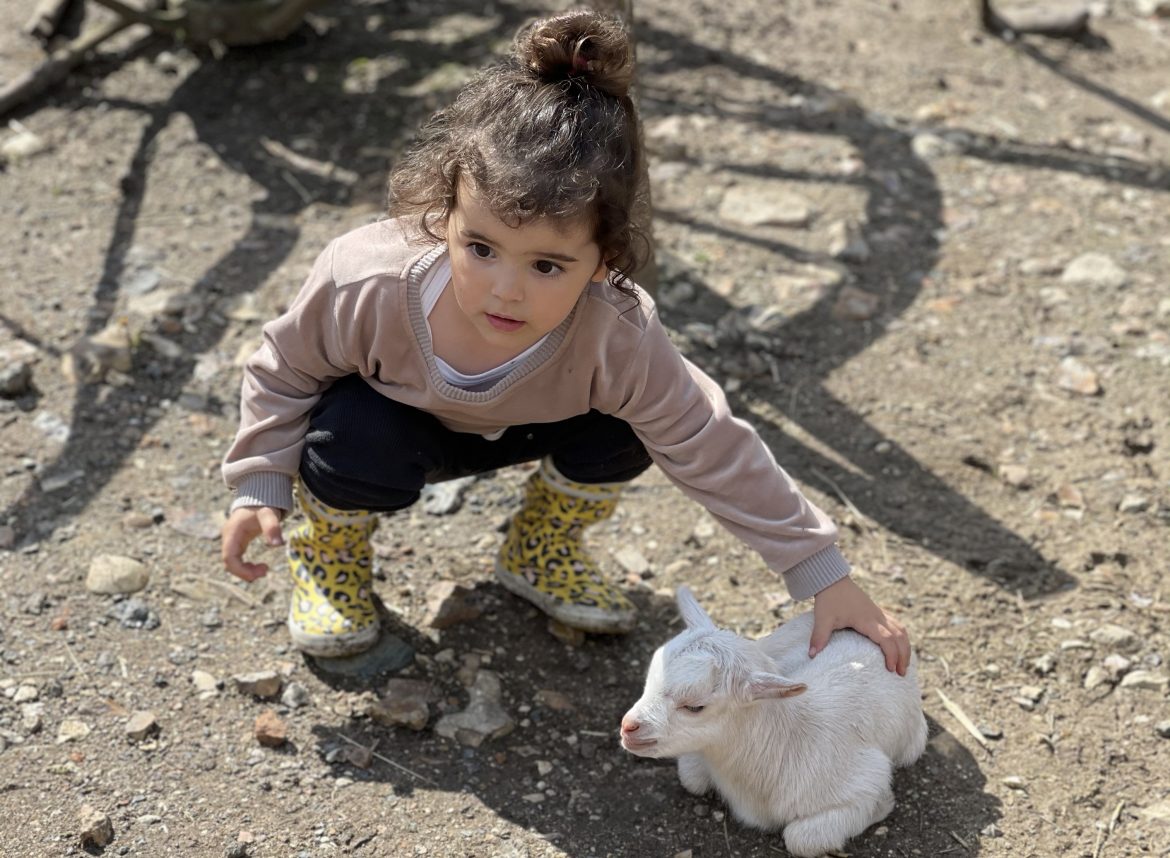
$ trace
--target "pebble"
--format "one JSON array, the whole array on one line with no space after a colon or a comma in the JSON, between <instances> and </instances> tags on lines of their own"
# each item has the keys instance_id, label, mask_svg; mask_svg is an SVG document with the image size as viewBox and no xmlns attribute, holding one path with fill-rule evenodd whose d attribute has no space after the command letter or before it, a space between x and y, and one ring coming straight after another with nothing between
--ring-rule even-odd
<instances>
[{"instance_id":1,"label":"pebble","mask_svg":"<svg viewBox=\"0 0 1170 858\"><path fill-rule=\"evenodd\" d=\"M114 840L114 829L109 816L87 804L83 804L79 813L79 840L82 850L103 849Z\"/></svg>"},{"instance_id":2,"label":"pebble","mask_svg":"<svg viewBox=\"0 0 1170 858\"><path fill-rule=\"evenodd\" d=\"M1134 0L1134 5L1136 13L1141 16L1166 17L1170 17L1170 0Z\"/></svg>"},{"instance_id":3,"label":"pebble","mask_svg":"<svg viewBox=\"0 0 1170 858\"><path fill-rule=\"evenodd\" d=\"M1120 687L1163 692L1170 686L1170 677L1161 672L1139 669L1126 674L1120 681Z\"/></svg>"},{"instance_id":4,"label":"pebble","mask_svg":"<svg viewBox=\"0 0 1170 858\"><path fill-rule=\"evenodd\" d=\"M432 684L424 679L389 679L384 696L372 702L367 709L367 714L373 721L386 726L403 726L419 732L425 728L430 716L430 702L438 697Z\"/></svg>"},{"instance_id":5,"label":"pebble","mask_svg":"<svg viewBox=\"0 0 1170 858\"><path fill-rule=\"evenodd\" d=\"M201 670L196 670L192 672L191 681L199 695L213 696L217 695L220 685L219 680L211 674Z\"/></svg>"},{"instance_id":6,"label":"pebble","mask_svg":"<svg viewBox=\"0 0 1170 858\"><path fill-rule=\"evenodd\" d=\"M42 137L27 129L23 129L5 140L0 146L0 160L18 161L30 158L47 150L49 145Z\"/></svg>"},{"instance_id":7,"label":"pebble","mask_svg":"<svg viewBox=\"0 0 1170 858\"><path fill-rule=\"evenodd\" d=\"M1090 252L1076 257L1066 266L1061 276L1061 282L1072 285L1082 285L1100 288L1119 289L1127 284L1129 277L1127 272L1110 257L1102 253Z\"/></svg>"},{"instance_id":8,"label":"pebble","mask_svg":"<svg viewBox=\"0 0 1170 858\"><path fill-rule=\"evenodd\" d=\"M863 321L871 319L876 315L880 307L881 300L878 295L850 286L846 286L840 290L832 309L833 317L840 320L855 321Z\"/></svg>"},{"instance_id":9,"label":"pebble","mask_svg":"<svg viewBox=\"0 0 1170 858\"><path fill-rule=\"evenodd\" d=\"M1155 733L1161 738L1166 739L1170 739L1170 720L1163 720L1154 725Z\"/></svg>"},{"instance_id":10,"label":"pebble","mask_svg":"<svg viewBox=\"0 0 1170 858\"><path fill-rule=\"evenodd\" d=\"M1033 661L1032 665L1033 671L1039 675L1044 676L1052 673L1055 669L1057 665L1056 657L1051 654L1046 654Z\"/></svg>"},{"instance_id":11,"label":"pebble","mask_svg":"<svg viewBox=\"0 0 1170 858\"><path fill-rule=\"evenodd\" d=\"M259 743L267 747L278 747L284 744L288 735L287 724L272 710L264 710L254 721L254 736Z\"/></svg>"},{"instance_id":12,"label":"pebble","mask_svg":"<svg viewBox=\"0 0 1170 858\"><path fill-rule=\"evenodd\" d=\"M1138 513L1146 511L1149 507L1150 503L1149 499L1143 496L1134 494L1126 494L1118 505L1118 511L1126 514Z\"/></svg>"},{"instance_id":13,"label":"pebble","mask_svg":"<svg viewBox=\"0 0 1170 858\"><path fill-rule=\"evenodd\" d=\"M79 741L88 736L91 731L89 725L84 722L77 719L70 719L66 718L59 724L56 740L57 744Z\"/></svg>"},{"instance_id":14,"label":"pebble","mask_svg":"<svg viewBox=\"0 0 1170 858\"><path fill-rule=\"evenodd\" d=\"M1002 779L1001 782L1010 789L1022 791L1026 791L1027 787L1023 778L1018 776L1009 776Z\"/></svg>"},{"instance_id":15,"label":"pebble","mask_svg":"<svg viewBox=\"0 0 1170 858\"><path fill-rule=\"evenodd\" d=\"M1061 360L1057 370L1055 382L1058 388L1084 396L1097 396L1102 390L1098 375L1095 371L1074 357L1069 356Z\"/></svg>"},{"instance_id":16,"label":"pebble","mask_svg":"<svg viewBox=\"0 0 1170 858\"><path fill-rule=\"evenodd\" d=\"M1140 638L1130 630L1115 624L1104 624L1091 632L1089 636L1093 642L1122 652L1132 652L1139 648L1141 644Z\"/></svg>"},{"instance_id":17,"label":"pebble","mask_svg":"<svg viewBox=\"0 0 1170 858\"><path fill-rule=\"evenodd\" d=\"M623 547L614 553L614 558L618 565L630 575L640 578L645 578L649 576L650 564L640 551L631 547Z\"/></svg>"},{"instance_id":18,"label":"pebble","mask_svg":"<svg viewBox=\"0 0 1170 858\"><path fill-rule=\"evenodd\" d=\"M133 741L141 741L158 731L159 727L156 717L152 711L141 710L133 713L126 722L125 733L128 738Z\"/></svg>"},{"instance_id":19,"label":"pebble","mask_svg":"<svg viewBox=\"0 0 1170 858\"><path fill-rule=\"evenodd\" d=\"M111 617L116 619L122 628L152 630L158 628L161 622L156 612L140 599L136 598L130 598L115 604L107 614Z\"/></svg>"},{"instance_id":20,"label":"pebble","mask_svg":"<svg viewBox=\"0 0 1170 858\"><path fill-rule=\"evenodd\" d=\"M281 677L274 670L263 671L237 675L232 677L237 691L242 694L249 695L261 699L274 699L279 695L283 683Z\"/></svg>"},{"instance_id":21,"label":"pebble","mask_svg":"<svg viewBox=\"0 0 1170 858\"><path fill-rule=\"evenodd\" d=\"M871 250L861 230L856 224L846 221L836 221L828 229L829 253L842 261L863 263L871 257Z\"/></svg>"},{"instance_id":22,"label":"pebble","mask_svg":"<svg viewBox=\"0 0 1170 858\"><path fill-rule=\"evenodd\" d=\"M1092 690L1104 685L1110 684L1112 678L1106 669L1098 665L1091 665L1086 673L1083 682L1083 687L1087 690Z\"/></svg>"},{"instance_id":23,"label":"pebble","mask_svg":"<svg viewBox=\"0 0 1170 858\"><path fill-rule=\"evenodd\" d=\"M32 371L30 366L21 360L0 367L0 396L11 398L22 396L30 391L32 379Z\"/></svg>"},{"instance_id":24,"label":"pebble","mask_svg":"<svg viewBox=\"0 0 1170 858\"><path fill-rule=\"evenodd\" d=\"M307 689L300 682L292 681L285 688L281 695L280 702L290 709L297 709L311 705L311 698Z\"/></svg>"},{"instance_id":25,"label":"pebble","mask_svg":"<svg viewBox=\"0 0 1170 858\"><path fill-rule=\"evenodd\" d=\"M422 507L425 513L438 516L453 514L459 510L462 505L464 495L470 486L477 480L477 476L469 476L432 484L427 484L421 494Z\"/></svg>"}]
</instances>

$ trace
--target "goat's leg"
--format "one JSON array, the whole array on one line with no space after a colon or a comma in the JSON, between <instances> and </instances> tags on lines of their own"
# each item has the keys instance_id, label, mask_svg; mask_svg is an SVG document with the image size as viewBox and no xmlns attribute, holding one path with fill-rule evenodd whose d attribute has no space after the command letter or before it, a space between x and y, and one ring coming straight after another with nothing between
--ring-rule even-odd
<instances>
[{"instance_id":1,"label":"goat's leg","mask_svg":"<svg viewBox=\"0 0 1170 858\"><path fill-rule=\"evenodd\" d=\"M702 795L709 791L713 785L708 767L700 754L683 754L678 759L678 771L681 784L688 791L696 795Z\"/></svg>"},{"instance_id":2,"label":"goat's leg","mask_svg":"<svg viewBox=\"0 0 1170 858\"><path fill-rule=\"evenodd\" d=\"M854 759L854 766L841 776L846 788L842 790L844 803L818 813L792 821L785 826L784 839L787 850L798 858L812 858L833 851L841 851L849 839L887 816L894 807L894 798L891 787L892 764L887 756L877 749L870 748L859 752Z\"/></svg>"}]
</instances>

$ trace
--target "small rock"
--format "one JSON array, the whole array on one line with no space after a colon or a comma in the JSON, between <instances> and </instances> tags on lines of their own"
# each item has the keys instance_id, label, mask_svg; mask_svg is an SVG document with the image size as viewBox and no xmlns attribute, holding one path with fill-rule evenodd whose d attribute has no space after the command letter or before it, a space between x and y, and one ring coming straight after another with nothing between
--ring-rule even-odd
<instances>
[{"instance_id":1,"label":"small rock","mask_svg":"<svg viewBox=\"0 0 1170 858\"><path fill-rule=\"evenodd\" d=\"M254 736L259 743L267 747L278 747L286 742L288 734L287 724L272 710L265 710L254 721Z\"/></svg>"},{"instance_id":2,"label":"small rock","mask_svg":"<svg viewBox=\"0 0 1170 858\"><path fill-rule=\"evenodd\" d=\"M1002 729L988 725L979 724L978 729L981 735L990 740L999 740L1003 738L1004 734Z\"/></svg>"},{"instance_id":3,"label":"small rock","mask_svg":"<svg viewBox=\"0 0 1170 858\"><path fill-rule=\"evenodd\" d=\"M1170 739L1170 720L1164 720L1155 724L1155 733L1161 738L1166 739Z\"/></svg>"},{"instance_id":4,"label":"small rock","mask_svg":"<svg viewBox=\"0 0 1170 858\"><path fill-rule=\"evenodd\" d=\"M1124 656L1116 653L1108 655L1104 660L1103 665L1113 680L1118 679L1132 668L1132 661Z\"/></svg>"},{"instance_id":5,"label":"small rock","mask_svg":"<svg viewBox=\"0 0 1170 858\"><path fill-rule=\"evenodd\" d=\"M218 694L220 683L218 679L211 674L201 670L194 670L191 676L191 680L196 690L200 695L211 696Z\"/></svg>"},{"instance_id":6,"label":"small rock","mask_svg":"<svg viewBox=\"0 0 1170 858\"><path fill-rule=\"evenodd\" d=\"M1126 285L1129 278L1127 272L1105 254L1090 252L1078 256L1066 266L1061 276L1062 283L1112 289L1118 289Z\"/></svg>"},{"instance_id":7,"label":"small rock","mask_svg":"<svg viewBox=\"0 0 1170 858\"><path fill-rule=\"evenodd\" d=\"M16 534L14 528L8 525L0 526L0 550L10 550L15 546L16 540Z\"/></svg>"},{"instance_id":8,"label":"small rock","mask_svg":"<svg viewBox=\"0 0 1170 858\"><path fill-rule=\"evenodd\" d=\"M501 702L502 691L498 676L490 670L480 670L476 678L475 684L470 690L470 701L466 711L442 716L433 728L437 734L471 747L477 747L485 741L502 737L514 729L515 723L502 707Z\"/></svg>"},{"instance_id":9,"label":"small rock","mask_svg":"<svg viewBox=\"0 0 1170 858\"><path fill-rule=\"evenodd\" d=\"M924 160L930 160L955 154L961 151L961 147L954 142L937 134L926 132L914 134L911 143L911 149L915 156Z\"/></svg>"},{"instance_id":10,"label":"small rock","mask_svg":"<svg viewBox=\"0 0 1170 858\"><path fill-rule=\"evenodd\" d=\"M129 718L125 726L126 736L132 741L142 741L159 730L159 726L153 712L143 710L135 712Z\"/></svg>"},{"instance_id":11,"label":"small rock","mask_svg":"<svg viewBox=\"0 0 1170 858\"><path fill-rule=\"evenodd\" d=\"M860 228L855 224L845 221L837 221L828 227L829 247L829 253L836 258L849 262L865 262L870 258L871 250Z\"/></svg>"},{"instance_id":12,"label":"small rock","mask_svg":"<svg viewBox=\"0 0 1170 858\"><path fill-rule=\"evenodd\" d=\"M1092 690L1104 685L1110 684L1111 680L1109 672L1104 668L1098 665L1091 665L1086 673L1083 682L1083 687L1087 690Z\"/></svg>"},{"instance_id":13,"label":"small rock","mask_svg":"<svg viewBox=\"0 0 1170 858\"><path fill-rule=\"evenodd\" d=\"M837 320L862 321L872 319L878 312L881 300L878 295L850 286L842 288L832 308L832 314Z\"/></svg>"},{"instance_id":14,"label":"small rock","mask_svg":"<svg viewBox=\"0 0 1170 858\"><path fill-rule=\"evenodd\" d=\"M1149 670L1139 669L1126 674L1120 681L1120 688L1126 688L1164 692L1170 685L1170 677L1163 673Z\"/></svg>"},{"instance_id":15,"label":"small rock","mask_svg":"<svg viewBox=\"0 0 1170 858\"><path fill-rule=\"evenodd\" d=\"M13 398L22 396L31 390L32 371L29 365L21 360L0 367L0 396L4 397Z\"/></svg>"},{"instance_id":16,"label":"small rock","mask_svg":"<svg viewBox=\"0 0 1170 858\"><path fill-rule=\"evenodd\" d=\"M160 624L160 620L156 612L140 599L136 598L130 598L115 604L107 614L111 617L116 619L122 628L152 630L158 628Z\"/></svg>"},{"instance_id":17,"label":"small rock","mask_svg":"<svg viewBox=\"0 0 1170 858\"><path fill-rule=\"evenodd\" d=\"M645 578L650 570L650 564L642 554L637 549L630 547L623 547L614 553L614 560L628 573L639 578Z\"/></svg>"},{"instance_id":18,"label":"small rock","mask_svg":"<svg viewBox=\"0 0 1170 858\"><path fill-rule=\"evenodd\" d=\"M1050 674L1055 670L1057 663L1056 657L1051 654L1046 654L1033 661L1032 665L1033 671L1042 676Z\"/></svg>"},{"instance_id":19,"label":"small rock","mask_svg":"<svg viewBox=\"0 0 1170 858\"><path fill-rule=\"evenodd\" d=\"M729 189L721 202L719 212L723 219L751 226L806 227L816 214L813 205L805 198L790 191L781 184L760 182L749 185L736 185Z\"/></svg>"},{"instance_id":20,"label":"small rock","mask_svg":"<svg viewBox=\"0 0 1170 858\"><path fill-rule=\"evenodd\" d=\"M453 514L461 507L464 494L476 480L477 476L469 476L424 486L421 496L423 511L432 515L444 515Z\"/></svg>"},{"instance_id":21,"label":"small rock","mask_svg":"<svg viewBox=\"0 0 1170 858\"><path fill-rule=\"evenodd\" d=\"M534 700L536 704L554 711L563 712L573 711L574 707L572 700L565 693L550 689L540 689L534 696Z\"/></svg>"},{"instance_id":22,"label":"small rock","mask_svg":"<svg viewBox=\"0 0 1170 858\"><path fill-rule=\"evenodd\" d=\"M39 693L36 687L28 685L22 685L17 688L12 698L14 704L21 704L31 702L38 699Z\"/></svg>"},{"instance_id":23,"label":"small rock","mask_svg":"<svg viewBox=\"0 0 1170 858\"><path fill-rule=\"evenodd\" d=\"M476 620L482 613L482 608L473 590L450 581L443 581L433 585L428 589L426 610L422 621L425 626L437 629L444 629L457 624Z\"/></svg>"},{"instance_id":24,"label":"small rock","mask_svg":"<svg viewBox=\"0 0 1170 858\"><path fill-rule=\"evenodd\" d=\"M149 581L149 572L144 564L139 561L129 557L114 555L100 555L94 557L90 564L85 583L86 589L91 592L102 594L127 594L137 592L143 589Z\"/></svg>"},{"instance_id":25,"label":"small rock","mask_svg":"<svg viewBox=\"0 0 1170 858\"><path fill-rule=\"evenodd\" d=\"M1060 362L1056 376L1056 385L1061 389L1084 396L1096 396L1102 391L1097 373L1082 363L1076 357L1066 357Z\"/></svg>"},{"instance_id":26,"label":"small rock","mask_svg":"<svg viewBox=\"0 0 1170 858\"><path fill-rule=\"evenodd\" d=\"M1126 514L1138 513L1146 511L1149 507L1150 502L1148 498L1139 495L1131 494L1127 494L1120 502L1118 506L1118 511Z\"/></svg>"},{"instance_id":27,"label":"small rock","mask_svg":"<svg viewBox=\"0 0 1170 858\"><path fill-rule=\"evenodd\" d=\"M108 815L94 808L87 804L83 804L79 813L79 839L81 848L85 850L95 849L103 849L114 840L114 831L112 823Z\"/></svg>"},{"instance_id":28,"label":"small rock","mask_svg":"<svg viewBox=\"0 0 1170 858\"><path fill-rule=\"evenodd\" d=\"M262 699L274 699L279 695L282 685L282 678L274 671L268 670L233 676L232 679L238 692L242 694L250 695Z\"/></svg>"},{"instance_id":29,"label":"small rock","mask_svg":"<svg viewBox=\"0 0 1170 858\"><path fill-rule=\"evenodd\" d=\"M406 679L392 679L387 683L385 695L370 704L366 715L376 722L388 726L403 726L419 732L425 728L430 716L430 701L437 697L432 684L424 680Z\"/></svg>"},{"instance_id":30,"label":"small rock","mask_svg":"<svg viewBox=\"0 0 1170 858\"><path fill-rule=\"evenodd\" d=\"M1005 464L999 467L999 476L1005 483L1015 488L1023 490L1031 487L1032 483L1030 472L1028 468L1022 465Z\"/></svg>"},{"instance_id":31,"label":"small rock","mask_svg":"<svg viewBox=\"0 0 1170 858\"><path fill-rule=\"evenodd\" d=\"M1002 779L1001 782L1006 786L1013 790L1026 791L1027 787L1023 778L1018 776L1009 776Z\"/></svg>"},{"instance_id":32,"label":"small rock","mask_svg":"<svg viewBox=\"0 0 1170 858\"><path fill-rule=\"evenodd\" d=\"M1133 652L1141 646L1141 639L1130 630L1114 624L1105 624L1092 631L1089 636L1093 642L1121 652Z\"/></svg>"},{"instance_id":33,"label":"small rock","mask_svg":"<svg viewBox=\"0 0 1170 858\"><path fill-rule=\"evenodd\" d=\"M23 129L5 140L0 146L0 161L6 160L15 162L30 158L48 149L48 144L43 138L27 129Z\"/></svg>"},{"instance_id":34,"label":"small rock","mask_svg":"<svg viewBox=\"0 0 1170 858\"><path fill-rule=\"evenodd\" d=\"M88 736L91 731L89 725L77 719L72 719L66 718L59 724L56 740L57 744L79 741Z\"/></svg>"},{"instance_id":35,"label":"small rock","mask_svg":"<svg viewBox=\"0 0 1170 858\"><path fill-rule=\"evenodd\" d=\"M291 681L285 688L281 695L280 701L284 705L291 709L296 709L311 705L311 698L309 692L303 685L295 681Z\"/></svg>"},{"instance_id":36,"label":"small rock","mask_svg":"<svg viewBox=\"0 0 1170 858\"><path fill-rule=\"evenodd\" d=\"M1085 504L1082 492L1077 488L1070 484L1063 484L1056 490L1056 498L1058 503L1062 508L1077 509L1084 509Z\"/></svg>"}]
</instances>

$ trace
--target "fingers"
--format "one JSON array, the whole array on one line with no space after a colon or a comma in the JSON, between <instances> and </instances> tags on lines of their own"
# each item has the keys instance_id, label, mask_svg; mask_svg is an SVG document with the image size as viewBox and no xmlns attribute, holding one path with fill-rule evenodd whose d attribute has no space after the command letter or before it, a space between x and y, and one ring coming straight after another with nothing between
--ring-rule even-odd
<instances>
[{"instance_id":1,"label":"fingers","mask_svg":"<svg viewBox=\"0 0 1170 858\"><path fill-rule=\"evenodd\" d=\"M268 545L275 547L283 544L283 538L281 530L281 520L277 511L271 508L266 507L258 510L257 516L261 530Z\"/></svg>"},{"instance_id":2,"label":"fingers","mask_svg":"<svg viewBox=\"0 0 1170 858\"><path fill-rule=\"evenodd\" d=\"M905 676L910 660L910 644L908 634L902 625L887 615L882 623L876 629L877 634L871 636L879 645L882 649L887 670L897 673L901 676Z\"/></svg>"},{"instance_id":3,"label":"fingers","mask_svg":"<svg viewBox=\"0 0 1170 858\"><path fill-rule=\"evenodd\" d=\"M810 641L809 654L809 658L814 658L828 643L832 633L834 630L834 626L831 620L825 620L814 616L814 627Z\"/></svg>"},{"instance_id":4,"label":"fingers","mask_svg":"<svg viewBox=\"0 0 1170 858\"><path fill-rule=\"evenodd\" d=\"M245 581L253 581L267 574L269 567L265 564L248 563L242 557L248 545L260 531L261 525L257 516L249 510L235 512L225 525L222 536L222 561L229 572Z\"/></svg>"}]
</instances>

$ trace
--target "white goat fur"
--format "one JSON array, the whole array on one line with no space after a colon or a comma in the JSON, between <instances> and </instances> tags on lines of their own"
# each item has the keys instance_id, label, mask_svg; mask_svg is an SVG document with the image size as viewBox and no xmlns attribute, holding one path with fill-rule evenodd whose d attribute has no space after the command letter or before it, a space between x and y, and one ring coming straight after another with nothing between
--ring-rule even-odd
<instances>
[{"instance_id":1,"label":"white goat fur","mask_svg":"<svg viewBox=\"0 0 1170 858\"><path fill-rule=\"evenodd\" d=\"M927 733L913 656L905 678L887 670L880 647L853 631L838 631L814 660L807 656L814 618L811 612L795 617L769 636L753 641L718 628L685 587L678 591L678 601L687 629L654 652L642 696L623 719L622 744L640 757L677 758L681 785L696 795L715 787L738 819L752 827L771 830L783 826L786 850L800 858L841 850L848 839L886 817L893 807L892 768L912 764L924 750ZM700 712L687 711L687 706L703 706Z\"/></svg>"}]
</instances>

